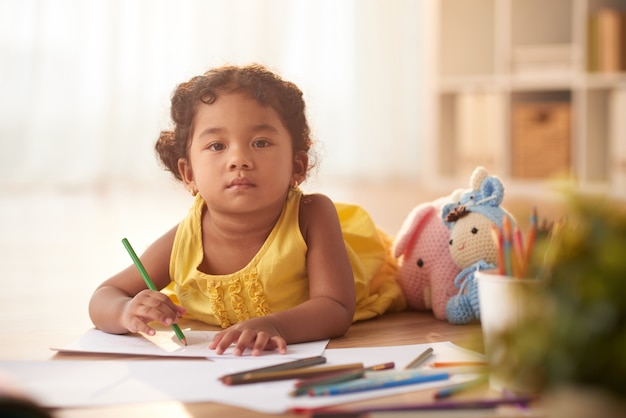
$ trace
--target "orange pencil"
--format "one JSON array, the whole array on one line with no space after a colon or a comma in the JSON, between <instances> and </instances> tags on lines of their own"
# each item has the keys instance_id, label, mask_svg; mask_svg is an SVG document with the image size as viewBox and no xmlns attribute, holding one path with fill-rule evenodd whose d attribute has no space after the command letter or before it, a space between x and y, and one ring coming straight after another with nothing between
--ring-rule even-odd
<instances>
[{"instance_id":1,"label":"orange pencil","mask_svg":"<svg viewBox=\"0 0 626 418\"><path fill-rule=\"evenodd\" d=\"M486 366L487 364L486 362L480 361L460 361L456 362L437 362L431 363L431 367L437 368L448 367L455 367L478 366Z\"/></svg>"},{"instance_id":2,"label":"orange pencil","mask_svg":"<svg viewBox=\"0 0 626 418\"><path fill-rule=\"evenodd\" d=\"M497 248L497 264L498 274L505 275L505 264L504 253L502 232L500 230L495 224L492 224L491 233L492 231L492 236L496 244Z\"/></svg>"},{"instance_id":3,"label":"orange pencil","mask_svg":"<svg viewBox=\"0 0 626 418\"><path fill-rule=\"evenodd\" d=\"M525 256L522 235L521 231L517 225L515 225L513 235L513 261L512 259L513 274L515 277L522 278L524 277L524 272Z\"/></svg>"}]
</instances>

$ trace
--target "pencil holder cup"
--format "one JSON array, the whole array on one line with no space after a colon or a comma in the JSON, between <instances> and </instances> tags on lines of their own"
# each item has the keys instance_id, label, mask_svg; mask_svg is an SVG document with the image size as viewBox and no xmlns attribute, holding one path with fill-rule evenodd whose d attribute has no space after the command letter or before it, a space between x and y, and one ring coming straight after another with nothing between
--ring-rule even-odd
<instances>
[{"instance_id":1,"label":"pencil holder cup","mask_svg":"<svg viewBox=\"0 0 626 418\"><path fill-rule=\"evenodd\" d=\"M510 345L505 341L506 335L518 327L523 325L525 319L535 311L536 304L531 296L541 281L534 279L521 279L509 276L500 275L489 271L478 271L474 274L478 282L481 324L485 351L490 370L489 383L491 388L497 391L509 391L517 393L534 393L534 388L532 376L523 376L517 373L513 374L509 372L516 369L510 366L519 363L519 359L515 358L515 353L510 349Z\"/></svg>"}]
</instances>

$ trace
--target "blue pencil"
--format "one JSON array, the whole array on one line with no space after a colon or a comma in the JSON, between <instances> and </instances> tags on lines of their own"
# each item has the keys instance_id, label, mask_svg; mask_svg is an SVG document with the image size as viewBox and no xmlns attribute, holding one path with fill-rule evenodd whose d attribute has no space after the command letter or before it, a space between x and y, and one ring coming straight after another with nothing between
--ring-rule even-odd
<instances>
[{"instance_id":1,"label":"blue pencil","mask_svg":"<svg viewBox=\"0 0 626 418\"><path fill-rule=\"evenodd\" d=\"M511 226L511 222L508 217L505 215L502 222L503 234L504 253L505 261L505 273L508 277L513 275L511 252L512 233Z\"/></svg>"},{"instance_id":2,"label":"blue pencil","mask_svg":"<svg viewBox=\"0 0 626 418\"><path fill-rule=\"evenodd\" d=\"M413 374L413 375L381 377L382 378L369 378L356 380L312 389L308 395L314 396L335 395L346 394L378 389L388 388L407 385L423 383L449 379L450 375L447 373L439 373L441 374L425 375Z\"/></svg>"},{"instance_id":3,"label":"blue pencil","mask_svg":"<svg viewBox=\"0 0 626 418\"><path fill-rule=\"evenodd\" d=\"M463 391L479 385L488 380L488 375L482 375L475 379L444 388L441 389L435 393L434 398L439 399L446 398Z\"/></svg>"}]
</instances>

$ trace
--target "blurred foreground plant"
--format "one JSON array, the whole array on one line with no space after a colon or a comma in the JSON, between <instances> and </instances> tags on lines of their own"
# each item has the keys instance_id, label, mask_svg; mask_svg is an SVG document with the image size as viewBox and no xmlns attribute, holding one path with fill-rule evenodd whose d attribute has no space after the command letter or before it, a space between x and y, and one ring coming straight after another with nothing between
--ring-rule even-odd
<instances>
[{"instance_id":1,"label":"blurred foreground plant","mask_svg":"<svg viewBox=\"0 0 626 418\"><path fill-rule=\"evenodd\" d=\"M500 341L507 355L493 366L507 373L516 381L539 392L572 386L595 389L622 399L626 396L626 204L605 199L572 195L569 200L571 217L547 238L538 243L533 261L543 283L526 296L532 307L532 312L520 326L501 335Z\"/></svg>"}]
</instances>

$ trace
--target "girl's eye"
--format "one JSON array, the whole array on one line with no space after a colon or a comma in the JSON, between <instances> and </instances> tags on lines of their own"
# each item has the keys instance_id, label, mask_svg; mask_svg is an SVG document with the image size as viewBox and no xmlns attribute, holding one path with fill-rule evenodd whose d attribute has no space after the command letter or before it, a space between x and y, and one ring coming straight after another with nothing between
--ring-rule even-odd
<instances>
[{"instance_id":1,"label":"girl's eye","mask_svg":"<svg viewBox=\"0 0 626 418\"><path fill-rule=\"evenodd\" d=\"M471 230L472 235L473 234L476 234L478 231L479 230L475 227L474 226Z\"/></svg>"},{"instance_id":2,"label":"girl's eye","mask_svg":"<svg viewBox=\"0 0 626 418\"><path fill-rule=\"evenodd\" d=\"M220 151L225 149L225 145L221 143L212 143L207 147L209 150L216 151Z\"/></svg>"},{"instance_id":3,"label":"girl's eye","mask_svg":"<svg viewBox=\"0 0 626 418\"><path fill-rule=\"evenodd\" d=\"M261 139L257 139L253 142L253 146L256 148L264 148L269 146L270 144L269 140L268 140L264 138L259 138Z\"/></svg>"}]
</instances>

